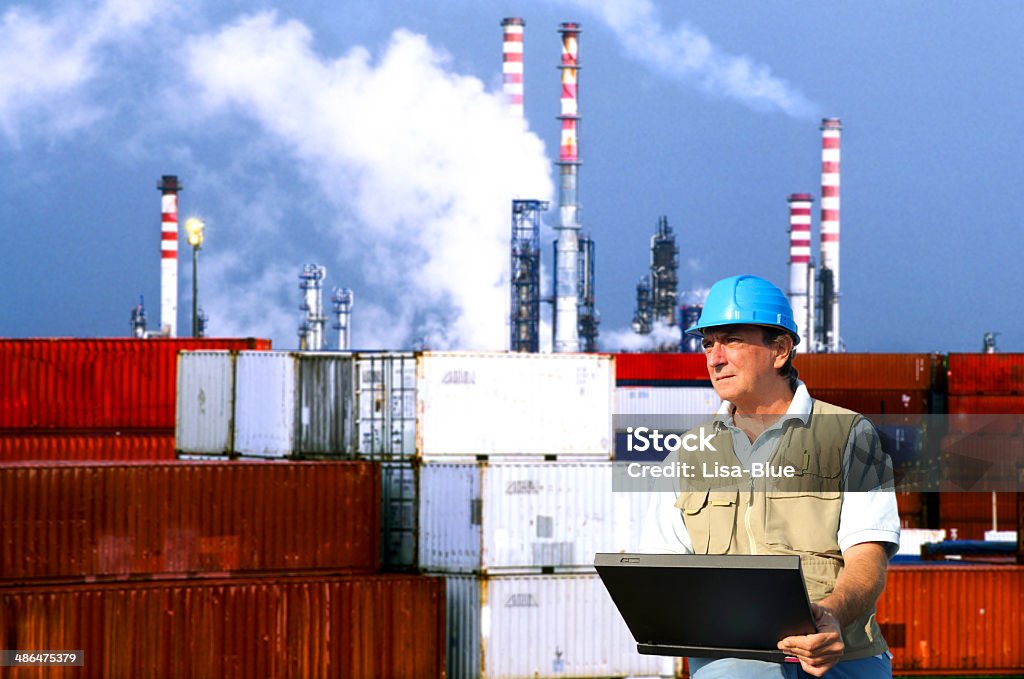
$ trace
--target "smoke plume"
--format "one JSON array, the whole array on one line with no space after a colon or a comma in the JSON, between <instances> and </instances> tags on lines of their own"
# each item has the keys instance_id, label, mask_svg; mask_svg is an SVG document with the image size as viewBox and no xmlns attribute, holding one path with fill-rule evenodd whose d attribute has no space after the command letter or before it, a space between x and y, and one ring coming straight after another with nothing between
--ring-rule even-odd
<instances>
[{"instance_id":1,"label":"smoke plume","mask_svg":"<svg viewBox=\"0 0 1024 679\"><path fill-rule=\"evenodd\" d=\"M684 23L672 30L662 25L653 2L649 0L562 0L567 3L593 13L614 32L629 56L657 71L686 83L694 83L706 92L735 99L756 110L779 111L795 117L811 119L817 115L817 107L788 83L774 75L768 66L757 63L748 56L730 54L713 44L707 36L698 29Z\"/></svg>"},{"instance_id":2,"label":"smoke plume","mask_svg":"<svg viewBox=\"0 0 1024 679\"><path fill-rule=\"evenodd\" d=\"M420 339L433 348L503 349L507 341L509 210L514 196L549 200L553 189L542 142L509 113L501 92L489 92L478 79L454 73L449 58L420 35L398 29L378 58L359 46L338 57L326 57L315 51L312 34L305 25L266 13L245 17L214 34L193 41L187 55L187 71L206 116L242 116L282 148L285 162L293 162L331 212L320 231L263 230L258 238L237 240L244 260L261 260L297 250L296 239L319 243L315 256L328 268L326 299L332 285L354 287L357 301L353 313L354 345L398 348ZM234 291L222 288L208 304L212 318L232 316ZM222 277L231 286L277 285L278 281L252 273L245 282L237 275ZM289 287L291 308L299 304L296 278ZM266 290L268 303L281 306L280 291ZM297 277L304 259L289 263ZM274 326L267 329L275 335L286 331ZM299 314L289 310L297 327Z\"/></svg>"}]
</instances>

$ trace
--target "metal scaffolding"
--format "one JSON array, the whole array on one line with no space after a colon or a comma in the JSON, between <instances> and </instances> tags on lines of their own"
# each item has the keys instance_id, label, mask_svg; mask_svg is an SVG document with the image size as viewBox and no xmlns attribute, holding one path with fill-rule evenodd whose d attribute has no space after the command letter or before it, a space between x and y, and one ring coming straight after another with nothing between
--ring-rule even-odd
<instances>
[{"instance_id":1,"label":"metal scaffolding","mask_svg":"<svg viewBox=\"0 0 1024 679\"><path fill-rule=\"evenodd\" d=\"M510 350L514 352L526 352L535 353L539 351L540 304L540 212L548 210L549 202L536 200L512 200L511 249Z\"/></svg>"}]
</instances>

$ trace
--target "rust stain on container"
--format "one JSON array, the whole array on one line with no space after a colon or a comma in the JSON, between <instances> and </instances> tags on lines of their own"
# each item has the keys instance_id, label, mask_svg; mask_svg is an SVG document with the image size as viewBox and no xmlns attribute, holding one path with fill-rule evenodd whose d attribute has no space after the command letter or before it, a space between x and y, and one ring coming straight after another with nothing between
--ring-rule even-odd
<instances>
[{"instance_id":1,"label":"rust stain on container","mask_svg":"<svg viewBox=\"0 0 1024 679\"><path fill-rule=\"evenodd\" d=\"M817 389L852 390L889 390L912 391L941 389L943 383L942 356L938 354L853 354L797 354L793 362L801 378L812 392Z\"/></svg>"},{"instance_id":2,"label":"rust stain on container","mask_svg":"<svg viewBox=\"0 0 1024 679\"><path fill-rule=\"evenodd\" d=\"M0 339L0 429L28 430L41 429L91 430L96 429L173 429L175 425L176 357L180 350L248 349L267 350L272 344L266 339L112 339Z\"/></svg>"},{"instance_id":3,"label":"rust stain on container","mask_svg":"<svg viewBox=\"0 0 1024 679\"><path fill-rule=\"evenodd\" d=\"M32 461L123 461L156 460L169 461L175 459L174 432L170 430L157 432L97 432L81 433L59 432L34 432L0 433L0 463Z\"/></svg>"},{"instance_id":4,"label":"rust stain on container","mask_svg":"<svg viewBox=\"0 0 1024 679\"><path fill-rule=\"evenodd\" d=\"M111 579L144 578L265 571L376 571L380 562L380 469L372 462L183 462L151 464L85 464L11 465L0 468L0 582L79 581L85 578Z\"/></svg>"},{"instance_id":5,"label":"rust stain on container","mask_svg":"<svg viewBox=\"0 0 1024 679\"><path fill-rule=\"evenodd\" d=\"M923 674L974 674L1018 672L1024 665L1024 568L1016 566L894 566L889 569L886 589L878 603L877 618L894 656L893 667L895 673L911 672Z\"/></svg>"},{"instance_id":6,"label":"rust stain on container","mask_svg":"<svg viewBox=\"0 0 1024 679\"><path fill-rule=\"evenodd\" d=\"M1024 394L1024 354L954 354L948 354L948 390L950 394Z\"/></svg>"},{"instance_id":7,"label":"rust stain on container","mask_svg":"<svg viewBox=\"0 0 1024 679\"><path fill-rule=\"evenodd\" d=\"M9 670L10 677L144 677L149 676L296 679L339 677L350 679L437 679L445 674L445 580L426 576L370 575L311 578L304 577L112 585L87 584L61 587L0 589L0 635L6 647L18 649L81 649L86 663L82 668L38 667Z\"/></svg>"},{"instance_id":8,"label":"rust stain on container","mask_svg":"<svg viewBox=\"0 0 1024 679\"><path fill-rule=\"evenodd\" d=\"M615 378L618 385L648 385L711 386L705 354L701 353L614 353Z\"/></svg>"}]
</instances>

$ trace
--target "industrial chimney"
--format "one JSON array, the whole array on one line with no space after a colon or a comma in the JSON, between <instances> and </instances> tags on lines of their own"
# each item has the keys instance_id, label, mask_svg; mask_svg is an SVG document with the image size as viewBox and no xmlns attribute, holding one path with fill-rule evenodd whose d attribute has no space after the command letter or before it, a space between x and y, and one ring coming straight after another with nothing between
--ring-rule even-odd
<instances>
[{"instance_id":1,"label":"industrial chimney","mask_svg":"<svg viewBox=\"0 0 1024 679\"><path fill-rule=\"evenodd\" d=\"M524 88L523 79L524 75L523 42L525 21L520 18L505 18L501 23L503 30L503 90L510 109L515 116L520 118L524 118Z\"/></svg>"},{"instance_id":2,"label":"industrial chimney","mask_svg":"<svg viewBox=\"0 0 1024 679\"><path fill-rule=\"evenodd\" d=\"M161 207L161 333L169 337L177 337L178 269L178 192L184 189L176 175L164 175L156 187L162 192Z\"/></svg>"},{"instance_id":3,"label":"industrial chimney","mask_svg":"<svg viewBox=\"0 0 1024 679\"><path fill-rule=\"evenodd\" d=\"M821 254L819 274L822 333L821 339L824 351L832 353L842 351L839 317L840 277L840 146L841 124L839 118L824 118L821 123L822 141L821 230Z\"/></svg>"},{"instance_id":4,"label":"industrial chimney","mask_svg":"<svg viewBox=\"0 0 1024 679\"><path fill-rule=\"evenodd\" d=\"M576 352L580 349L578 332L579 310L579 289L578 262L580 250L579 239L580 228L577 179L579 160L577 132L580 118L578 108L579 38L580 28L578 23L561 23L560 28L562 47L560 70L561 74L561 134L559 161L560 188L559 193L559 224L556 228L558 235L555 245L555 265L554 352Z\"/></svg>"},{"instance_id":5,"label":"industrial chimney","mask_svg":"<svg viewBox=\"0 0 1024 679\"><path fill-rule=\"evenodd\" d=\"M789 229L790 247L789 270L789 299L797 326L805 347L814 347L814 307L809 304L808 287L811 245L811 214L813 198L809 193L790 194L787 200L789 205Z\"/></svg>"}]
</instances>

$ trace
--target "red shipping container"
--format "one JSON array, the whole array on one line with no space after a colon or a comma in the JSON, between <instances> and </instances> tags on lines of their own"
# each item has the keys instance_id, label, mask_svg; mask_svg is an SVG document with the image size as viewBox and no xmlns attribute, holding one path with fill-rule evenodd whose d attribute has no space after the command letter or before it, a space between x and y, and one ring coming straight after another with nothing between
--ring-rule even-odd
<instances>
[{"instance_id":1,"label":"red shipping container","mask_svg":"<svg viewBox=\"0 0 1024 679\"><path fill-rule=\"evenodd\" d=\"M620 386L643 386L648 385L671 386L711 386L706 357L703 353L622 353L613 355L615 360L616 383Z\"/></svg>"},{"instance_id":2,"label":"red shipping container","mask_svg":"<svg viewBox=\"0 0 1024 679\"><path fill-rule=\"evenodd\" d=\"M856 389L825 389L808 386L809 393L815 398L866 415L875 415L882 414L895 416L929 414L931 406L931 391L876 390ZM920 426L920 418L912 418L912 425Z\"/></svg>"},{"instance_id":3,"label":"red shipping container","mask_svg":"<svg viewBox=\"0 0 1024 679\"><path fill-rule=\"evenodd\" d=\"M274 571L374 572L380 568L380 469L372 462L184 462L153 464L115 464L13 465L0 468L0 583L195 576Z\"/></svg>"},{"instance_id":4,"label":"red shipping container","mask_svg":"<svg viewBox=\"0 0 1024 679\"><path fill-rule=\"evenodd\" d=\"M993 493L984 492L972 493L942 492L939 498L939 528L947 529L947 536L953 539L952 530L956 529L956 540L982 540L986 531L992 530L993 526L992 517L994 508L997 519L997 529L1003 531L1017 530L1017 493L995 493L995 506L993 506Z\"/></svg>"},{"instance_id":5,"label":"red shipping container","mask_svg":"<svg viewBox=\"0 0 1024 679\"><path fill-rule=\"evenodd\" d=\"M969 433L980 432L992 434L1018 434L1024 431L1024 395L952 395L947 396L947 408L949 415L949 433Z\"/></svg>"},{"instance_id":6,"label":"red shipping container","mask_svg":"<svg viewBox=\"0 0 1024 679\"><path fill-rule=\"evenodd\" d=\"M948 390L950 394L1024 394L1024 353L1008 354L954 354L948 354Z\"/></svg>"},{"instance_id":7,"label":"red shipping container","mask_svg":"<svg viewBox=\"0 0 1024 679\"><path fill-rule=\"evenodd\" d=\"M968 434L951 434L943 437L939 451L942 477L944 484L942 490L959 490L1015 492L1019 489L1017 476L1019 468L1024 467L1024 436L1002 434L972 433Z\"/></svg>"},{"instance_id":8,"label":"red shipping container","mask_svg":"<svg viewBox=\"0 0 1024 679\"><path fill-rule=\"evenodd\" d=\"M0 464L13 462L36 461L135 461L146 460L167 461L175 459L175 439L174 430L160 432L101 432L79 433L56 432L0 433Z\"/></svg>"},{"instance_id":9,"label":"red shipping container","mask_svg":"<svg viewBox=\"0 0 1024 679\"><path fill-rule=\"evenodd\" d=\"M46 667L5 668L4 677L134 677L306 679L343 677L347 679L437 679L445 674L445 590L444 579L404 574L313 578L266 578L224 581L189 581L109 585L90 584L47 588L0 589L0 634L6 649L82 650L82 668Z\"/></svg>"},{"instance_id":10,"label":"red shipping container","mask_svg":"<svg viewBox=\"0 0 1024 679\"><path fill-rule=\"evenodd\" d=\"M867 353L813 354L803 354L798 351L793 363L802 379L810 389L849 390L874 390L925 391L937 388L936 379L942 372L942 356L937 354L871 354Z\"/></svg>"},{"instance_id":11,"label":"red shipping container","mask_svg":"<svg viewBox=\"0 0 1024 679\"><path fill-rule=\"evenodd\" d=\"M183 350L270 350L270 339L149 339L112 338L108 339L0 339L0 430L91 430L156 429L173 430L175 423L177 353Z\"/></svg>"},{"instance_id":12,"label":"red shipping container","mask_svg":"<svg viewBox=\"0 0 1024 679\"><path fill-rule=\"evenodd\" d=\"M877 619L893 654L894 673L914 673L926 675L950 674L992 674L1019 673L1024 665L1024 568L1017 566L896 566L889 567L886 588L877 605Z\"/></svg>"}]
</instances>

